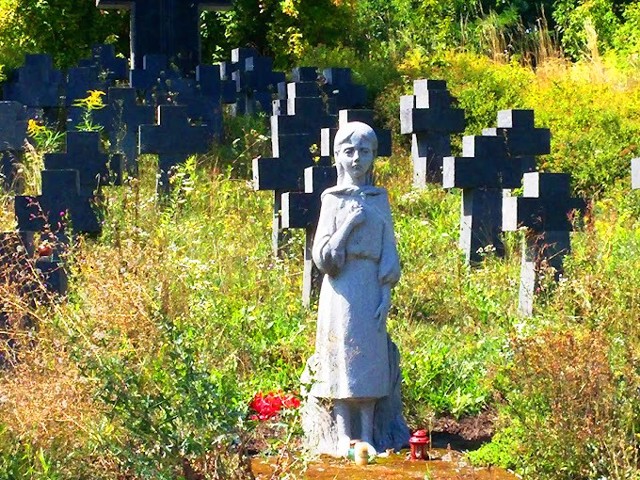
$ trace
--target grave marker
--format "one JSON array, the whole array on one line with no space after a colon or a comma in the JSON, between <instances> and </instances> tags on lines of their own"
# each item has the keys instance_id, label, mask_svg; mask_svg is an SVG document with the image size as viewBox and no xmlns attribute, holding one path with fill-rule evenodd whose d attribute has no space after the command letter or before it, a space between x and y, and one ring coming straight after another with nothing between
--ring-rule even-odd
<instances>
[{"instance_id":1,"label":"grave marker","mask_svg":"<svg viewBox=\"0 0 640 480\"><path fill-rule=\"evenodd\" d=\"M179 72L170 68L165 55L146 55L144 61L144 69L131 71L131 85L141 91L146 99L147 104L156 106L163 105L183 105L187 107L187 115L190 120L206 126L210 132L211 140L219 140L222 135L222 104L223 96L228 95L224 90L227 86L218 77L217 83L213 78L216 68L212 66L201 65L196 68L196 79L183 77ZM207 82L204 86L198 83L201 79Z\"/></svg>"},{"instance_id":2,"label":"grave marker","mask_svg":"<svg viewBox=\"0 0 640 480\"><path fill-rule=\"evenodd\" d=\"M495 136L464 136L463 141L463 157L444 157L443 162L443 188L462 188L460 248L465 252L466 262L472 264L482 261L486 249L491 248L499 256L504 255L504 247L501 237L502 203L503 189L516 188L520 186L523 170L522 162L518 159L513 159L508 155L505 143L502 138Z\"/></svg>"},{"instance_id":3,"label":"grave marker","mask_svg":"<svg viewBox=\"0 0 640 480\"><path fill-rule=\"evenodd\" d=\"M162 96L171 88L166 84L174 84L179 83L179 87L183 87L187 83L193 83L193 79L183 77L181 73L169 65L169 61L166 55L160 54L149 54L144 56L142 68L136 68L129 71L130 85L140 91L147 102L156 106L163 104L167 104L168 100ZM160 90L159 94L156 90Z\"/></svg>"},{"instance_id":4,"label":"grave marker","mask_svg":"<svg viewBox=\"0 0 640 480\"><path fill-rule=\"evenodd\" d=\"M318 72L318 68L314 66L300 66L298 67L294 67L291 72L292 81L293 83L306 82L318 82L319 78Z\"/></svg>"},{"instance_id":5,"label":"grave marker","mask_svg":"<svg viewBox=\"0 0 640 480\"><path fill-rule=\"evenodd\" d=\"M13 100L21 103L29 108L39 108L48 109L61 107L61 97L64 93L65 84L64 77L61 71L53 68L53 63L51 55L41 54L39 55L26 55L25 64L16 70L13 76L3 87L4 100Z\"/></svg>"},{"instance_id":6,"label":"grave marker","mask_svg":"<svg viewBox=\"0 0 640 480\"><path fill-rule=\"evenodd\" d=\"M101 230L100 220L93 208L94 196L81 192L79 171L75 169L64 169L50 170L44 169L42 173L42 196L15 196L15 213L18 223L18 229L22 232L49 232L57 238L60 244L66 244L70 223L74 233L98 234Z\"/></svg>"},{"instance_id":7,"label":"grave marker","mask_svg":"<svg viewBox=\"0 0 640 480\"><path fill-rule=\"evenodd\" d=\"M235 66L230 78L235 82L237 98L234 114L250 115L260 111L268 112L271 108L273 97L278 91L278 84L285 81L285 73L273 71L273 59L269 57L258 55L254 51L238 50L236 53L239 65Z\"/></svg>"},{"instance_id":8,"label":"grave marker","mask_svg":"<svg viewBox=\"0 0 640 480\"><path fill-rule=\"evenodd\" d=\"M114 46L110 44L97 44L92 47L92 51L91 58L79 60L78 67L97 67L101 78L108 82L109 85L113 85L117 81L125 81L129 79L129 70L128 61L124 58L120 58L116 56Z\"/></svg>"},{"instance_id":9,"label":"grave marker","mask_svg":"<svg viewBox=\"0 0 640 480\"><path fill-rule=\"evenodd\" d=\"M96 124L104 127L103 131L109 139L111 153L123 154L124 168L132 175L137 175L138 131L139 125L152 124L155 120L155 107L143 105L138 103L135 89L126 87L109 87L104 108L92 111L92 121ZM79 107L72 107L68 109L67 130L70 131L80 124L84 110Z\"/></svg>"},{"instance_id":10,"label":"grave marker","mask_svg":"<svg viewBox=\"0 0 640 480\"><path fill-rule=\"evenodd\" d=\"M186 106L162 105L157 108L157 125L139 125L139 153L158 154L158 161L159 175L157 189L159 193L168 193L169 187L170 172L172 168L185 161L190 155L207 152L210 144L208 127L202 126L192 126L188 121Z\"/></svg>"},{"instance_id":11,"label":"grave marker","mask_svg":"<svg viewBox=\"0 0 640 480\"><path fill-rule=\"evenodd\" d=\"M38 233L47 240L52 250L50 254L36 259L35 266L41 273L46 288L50 291L65 294L67 287L67 278L62 255L69 242L69 235L71 230L76 233L98 234L101 230L101 222L93 207L94 196L81 194L79 174L77 170L69 169L65 170L42 170L42 196L16 196L14 206L19 231L25 242L28 251L33 254L35 247L33 243L34 233Z\"/></svg>"},{"instance_id":12,"label":"grave marker","mask_svg":"<svg viewBox=\"0 0 640 480\"><path fill-rule=\"evenodd\" d=\"M218 98L224 103L235 103L235 84L230 80L225 80L223 77L221 64L216 65L199 65L196 69L196 81L203 95L207 97Z\"/></svg>"},{"instance_id":13,"label":"grave marker","mask_svg":"<svg viewBox=\"0 0 640 480\"><path fill-rule=\"evenodd\" d=\"M292 69L291 74L292 82L296 84L303 83L309 86L304 88L311 89L311 96L317 96L320 94L319 75L318 77L317 67L311 66L305 67L296 67ZM288 81L282 81L277 84L277 99L272 101L272 115L287 115ZM296 92L296 96L302 96L301 93Z\"/></svg>"},{"instance_id":14,"label":"grave marker","mask_svg":"<svg viewBox=\"0 0 640 480\"><path fill-rule=\"evenodd\" d=\"M21 162L25 146L24 146L27 135L27 119L25 107L19 103L14 101L4 101L0 103L0 157L2 161L2 182L6 188L10 188L15 182L15 165Z\"/></svg>"},{"instance_id":15,"label":"grave marker","mask_svg":"<svg viewBox=\"0 0 640 480\"><path fill-rule=\"evenodd\" d=\"M534 171L536 166L535 157L541 155L545 155L550 153L550 141L551 137L549 128L535 128L534 123L534 110L529 110L520 109L518 110L503 110L498 112L497 119L497 128L483 129L483 135L498 136L504 138L509 155L513 158L520 158L523 163L523 168L528 171Z\"/></svg>"},{"instance_id":16,"label":"grave marker","mask_svg":"<svg viewBox=\"0 0 640 480\"><path fill-rule=\"evenodd\" d=\"M486 129L483 136L464 136L463 141L463 157L444 157L443 162L443 188L463 188L460 247L464 250L467 263L474 264L482 261L488 247L499 256L504 255L504 246L501 239L502 205L503 189L519 188L523 173L535 170L535 156L550 152L550 134L548 129L534 128L534 112L530 110L506 110L498 112L498 127L494 129Z\"/></svg>"},{"instance_id":17,"label":"grave marker","mask_svg":"<svg viewBox=\"0 0 640 480\"><path fill-rule=\"evenodd\" d=\"M519 310L525 316L532 316L534 295L538 284L538 275L544 265L554 268L554 275L557 282L563 272L563 259L571 251L570 232L574 230L574 217L576 212L584 212L586 206L584 200L570 197L570 175L562 173L548 173L532 172L524 174L524 192L522 197L504 197L503 202L503 230L514 231L522 227L526 228L523 250L519 299Z\"/></svg>"},{"instance_id":18,"label":"grave marker","mask_svg":"<svg viewBox=\"0 0 640 480\"><path fill-rule=\"evenodd\" d=\"M632 174L632 189L640 189L640 158L635 158L631 160Z\"/></svg>"},{"instance_id":19,"label":"grave marker","mask_svg":"<svg viewBox=\"0 0 640 480\"><path fill-rule=\"evenodd\" d=\"M257 50L253 48L236 48L231 50L231 61L220 62L220 76L221 80L233 82L234 90L235 92L235 80L233 80L233 73L245 67L245 59L254 56L260 56Z\"/></svg>"},{"instance_id":20,"label":"grave marker","mask_svg":"<svg viewBox=\"0 0 640 480\"><path fill-rule=\"evenodd\" d=\"M131 57L131 67L137 69L142 68L143 56L150 54L162 54L175 64L183 75L189 75L193 73L196 67L200 62L200 48L199 25L200 13L204 10L229 10L233 3L229 0L96 0L96 7L103 9L120 9L131 10L130 29Z\"/></svg>"},{"instance_id":21,"label":"grave marker","mask_svg":"<svg viewBox=\"0 0 640 480\"><path fill-rule=\"evenodd\" d=\"M449 93L446 87L446 82L441 80L429 80L423 79L414 81L414 95L401 96L400 104L401 134L412 134L412 155L414 171L414 186L419 188L425 187L427 183L440 183L442 179L442 168L443 158L451 155L451 134L463 132L465 127L464 111L453 107L455 100Z\"/></svg>"},{"instance_id":22,"label":"grave marker","mask_svg":"<svg viewBox=\"0 0 640 480\"><path fill-rule=\"evenodd\" d=\"M340 110L362 108L367 105L367 95L366 86L352 83L352 70L349 68L325 68L322 75L323 90L330 98L334 99L335 105L335 110L330 113L335 113Z\"/></svg>"},{"instance_id":23,"label":"grave marker","mask_svg":"<svg viewBox=\"0 0 640 480\"><path fill-rule=\"evenodd\" d=\"M68 70L67 77L65 103L67 107L74 105L76 101L87 97L90 91L101 91L106 93L107 87L107 83L103 80L99 78L99 69L95 66L82 67L72 68Z\"/></svg>"},{"instance_id":24,"label":"grave marker","mask_svg":"<svg viewBox=\"0 0 640 480\"><path fill-rule=\"evenodd\" d=\"M262 158L254 159L253 166L254 190L274 190L273 245L274 255L278 255L280 250L282 229L280 212L282 194L291 191L304 191L304 169L314 165L313 156L311 152L312 146L320 143L322 128L329 128L335 125L336 117L328 114L326 105L321 96L318 84L314 82L294 82L287 85L287 115L271 115L272 158ZM330 159L320 157L319 164L330 166ZM297 97L302 93L309 96Z\"/></svg>"},{"instance_id":25,"label":"grave marker","mask_svg":"<svg viewBox=\"0 0 640 480\"><path fill-rule=\"evenodd\" d=\"M45 170L62 170L73 169L78 171L79 175L80 195L91 197L100 186L112 183L118 185L122 182L122 156L117 154L110 156L103 151L100 139L100 134L96 132L80 132L72 131L67 133L65 153L49 153L44 156Z\"/></svg>"}]
</instances>

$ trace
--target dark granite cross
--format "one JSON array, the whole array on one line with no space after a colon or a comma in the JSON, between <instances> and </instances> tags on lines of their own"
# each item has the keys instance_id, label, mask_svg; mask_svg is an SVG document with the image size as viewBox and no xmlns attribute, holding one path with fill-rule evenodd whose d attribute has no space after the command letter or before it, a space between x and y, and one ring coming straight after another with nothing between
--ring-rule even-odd
<instances>
[{"instance_id":1,"label":"dark granite cross","mask_svg":"<svg viewBox=\"0 0 640 480\"><path fill-rule=\"evenodd\" d=\"M116 81L123 81L128 80L129 74L129 68L127 59L116 57L114 46L109 44L97 44L92 47L92 53L91 58L79 60L78 67L86 67L93 66L98 68L102 79L106 80L111 86Z\"/></svg>"},{"instance_id":2,"label":"dark granite cross","mask_svg":"<svg viewBox=\"0 0 640 480\"><path fill-rule=\"evenodd\" d=\"M349 68L325 68L321 77L322 87L327 96L333 99L335 103L335 110L330 113L336 113L341 110L349 109L364 108L367 104L367 91L365 85L354 84L352 81L352 70Z\"/></svg>"},{"instance_id":3,"label":"dark granite cross","mask_svg":"<svg viewBox=\"0 0 640 480\"><path fill-rule=\"evenodd\" d=\"M67 133L66 152L44 154L44 164L46 170L63 170L70 169L77 170L79 174L80 195L92 196L101 185L112 184L120 184L122 179L122 157L117 154L111 156L103 151L100 139L100 134L96 132L80 132L72 131Z\"/></svg>"},{"instance_id":4,"label":"dark granite cross","mask_svg":"<svg viewBox=\"0 0 640 480\"><path fill-rule=\"evenodd\" d=\"M142 58L148 54L165 54L170 61L175 64L184 75L191 75L200 61L200 46L199 27L200 13L204 10L227 10L231 8L232 0L96 0L96 7L104 9L122 9L131 10L130 32L131 44L131 62L132 68L142 68Z\"/></svg>"},{"instance_id":5,"label":"dark granite cross","mask_svg":"<svg viewBox=\"0 0 640 480\"><path fill-rule=\"evenodd\" d=\"M135 68L130 70L129 75L129 82L131 86L139 91L148 103L157 105L166 103L166 101L160 101L157 103L154 98L153 91L167 82L185 79L181 72L171 68L167 56L163 54L148 54L143 57L142 64L142 68Z\"/></svg>"},{"instance_id":6,"label":"dark granite cross","mask_svg":"<svg viewBox=\"0 0 640 480\"><path fill-rule=\"evenodd\" d=\"M41 54L37 55L27 55L23 66L17 69L15 73L3 87L3 99L17 101L30 108L55 108L61 106L61 97L64 93L65 85L64 77L61 71L53 68L53 61L50 55Z\"/></svg>"},{"instance_id":7,"label":"dark granite cross","mask_svg":"<svg viewBox=\"0 0 640 480\"><path fill-rule=\"evenodd\" d=\"M236 86L237 101L234 111L236 115L252 114L260 111L269 112L271 108L271 102L278 89L278 84L285 81L285 72L274 71L272 58L241 50L238 54L243 54L239 58L239 64L232 73L231 77Z\"/></svg>"},{"instance_id":8,"label":"dark granite cross","mask_svg":"<svg viewBox=\"0 0 640 480\"><path fill-rule=\"evenodd\" d=\"M235 84L230 80L225 80L223 76L221 64L215 65L199 65L196 69L196 81L200 90L203 95L208 97L219 98L223 104L234 103L236 98L235 91Z\"/></svg>"},{"instance_id":9,"label":"dark granite cross","mask_svg":"<svg viewBox=\"0 0 640 480\"><path fill-rule=\"evenodd\" d=\"M524 191L522 197L504 197L503 202L503 213L502 228L506 231L514 231L523 227L527 229L523 249L519 303L519 309L523 315L530 316L533 311L533 303L539 271L545 267L553 267L556 282L563 273L563 259L571 251L570 232L574 230L576 212L584 212L586 205L584 201L570 196L570 175L561 173L549 173L531 172L523 175Z\"/></svg>"},{"instance_id":10,"label":"dark granite cross","mask_svg":"<svg viewBox=\"0 0 640 480\"><path fill-rule=\"evenodd\" d=\"M158 154L159 179L157 189L161 193L168 193L170 189L169 181L172 169L184 161L191 155L198 153L206 153L210 145L209 129L205 126L192 126L188 119L186 106L162 105L157 108L157 125L139 125L139 153Z\"/></svg>"},{"instance_id":11,"label":"dark granite cross","mask_svg":"<svg viewBox=\"0 0 640 480\"><path fill-rule=\"evenodd\" d=\"M443 162L443 188L461 188L463 192L461 211L461 223L460 246L464 252L467 263L475 264L481 262L488 248L501 257L504 253L504 245L501 238L502 206L503 189L518 188L521 184L522 174L531 166L527 160L509 155L506 143L501 136L464 136L463 141L463 157L444 157Z\"/></svg>"},{"instance_id":12,"label":"dark granite cross","mask_svg":"<svg viewBox=\"0 0 640 480\"><path fill-rule=\"evenodd\" d=\"M121 176L121 158L115 154L111 159L101 149L99 132L68 132L66 152L46 154L44 158L45 170L42 171L42 195L35 197L15 196L15 210L20 231L48 231L54 234L66 234L70 222L74 232L96 234L101 231L100 221L92 205L98 197L95 193L99 186L110 182L113 178Z\"/></svg>"},{"instance_id":13,"label":"dark granite cross","mask_svg":"<svg viewBox=\"0 0 640 480\"><path fill-rule=\"evenodd\" d=\"M231 52L231 60L222 62L220 64L220 75L222 80L234 82L234 90L235 88L234 72L245 68L245 60L250 57L255 56L260 56L257 50L253 48L234 48Z\"/></svg>"},{"instance_id":14,"label":"dark granite cross","mask_svg":"<svg viewBox=\"0 0 640 480\"><path fill-rule=\"evenodd\" d=\"M101 91L106 93L107 87L107 83L100 76L100 71L98 66L87 66L85 67L78 67L69 69L67 73L67 83L65 99L65 105L69 107L75 104L78 100L83 99L89 96L91 91Z\"/></svg>"},{"instance_id":15,"label":"dark granite cross","mask_svg":"<svg viewBox=\"0 0 640 480\"><path fill-rule=\"evenodd\" d=\"M535 157L541 155L545 155L550 153L551 146L550 142L551 136L549 128L535 128L534 123L534 111L525 109L512 109L499 111L497 117L497 128L483 129L483 135L495 136L499 136L504 139L508 153L513 158L520 158L524 163L523 168L530 170L535 170Z\"/></svg>"},{"instance_id":16,"label":"dark granite cross","mask_svg":"<svg viewBox=\"0 0 640 480\"><path fill-rule=\"evenodd\" d=\"M45 170L42 171L42 195L38 197L16 197L16 213L20 230L28 231L41 231L48 230L56 234L68 232L69 222L74 233L98 234L101 230L101 221L93 206L102 198L99 192L101 186L109 184L120 184L122 179L122 155L109 155L103 151L99 132L67 132L66 152L45 154L44 159Z\"/></svg>"},{"instance_id":17,"label":"dark granite cross","mask_svg":"<svg viewBox=\"0 0 640 480\"><path fill-rule=\"evenodd\" d=\"M81 193L79 172L75 169L60 169L52 170L44 169L42 173L42 194L38 196L15 196L15 213L18 223L18 229L22 232L47 232L59 239L61 243L67 243L66 237L71 229L75 233L99 234L101 230L100 220L93 208L94 196Z\"/></svg>"},{"instance_id":18,"label":"dark granite cross","mask_svg":"<svg viewBox=\"0 0 640 480\"><path fill-rule=\"evenodd\" d=\"M640 158L635 158L631 160L632 178L632 189L640 189Z\"/></svg>"},{"instance_id":19,"label":"dark granite cross","mask_svg":"<svg viewBox=\"0 0 640 480\"><path fill-rule=\"evenodd\" d=\"M442 163L444 157L451 155L451 134L463 132L465 127L464 111L453 107L454 100L447 89L445 80L414 80L414 95L401 96L400 104L401 134L412 134L412 155L414 170L414 187L424 187L428 183L440 183L442 179Z\"/></svg>"},{"instance_id":20,"label":"dark granite cross","mask_svg":"<svg viewBox=\"0 0 640 480\"><path fill-rule=\"evenodd\" d=\"M35 267L40 273L47 290L62 294L66 293L67 281L63 255L69 243L69 232L97 234L102 230L100 220L93 207L93 196L81 195L80 188L79 174L77 170L46 170L42 170L42 194L38 196L16 196L14 202L14 210L17 221L19 233L29 254L33 255L36 247L33 242L35 232L39 233L40 240L46 239L52 250L49 254L35 260Z\"/></svg>"},{"instance_id":21,"label":"dark granite cross","mask_svg":"<svg viewBox=\"0 0 640 480\"><path fill-rule=\"evenodd\" d=\"M155 120L155 107L139 104L135 89L124 87L112 87L108 89L104 108L92 111L92 121L97 125L104 127L103 131L109 139L111 152L124 155L124 167L130 175L137 175L138 135L138 126L152 124ZM69 107L67 118L67 131L75 129L81 122L84 111L81 107Z\"/></svg>"},{"instance_id":22,"label":"dark granite cross","mask_svg":"<svg viewBox=\"0 0 640 480\"><path fill-rule=\"evenodd\" d=\"M0 103L0 153L2 182L6 188L10 188L16 179L16 165L21 162L27 133L27 122L26 109L22 104L12 101L4 101Z\"/></svg>"},{"instance_id":23,"label":"dark granite cross","mask_svg":"<svg viewBox=\"0 0 640 480\"><path fill-rule=\"evenodd\" d=\"M259 190L274 190L273 245L274 255L278 255L281 247L281 237L282 229L280 212L282 194L286 192L304 190L304 169L315 164L311 150L313 145L319 146L322 128L332 128L336 123L337 119L335 115L329 115L317 82L295 82L287 84L287 115L271 115L272 158L258 158L253 161L254 189ZM330 159L321 159L328 167Z\"/></svg>"},{"instance_id":24,"label":"dark granite cross","mask_svg":"<svg viewBox=\"0 0 640 480\"><path fill-rule=\"evenodd\" d=\"M220 80L219 68L208 65L197 65L196 70L196 78L186 78L168 65L166 55L147 55L144 59L144 70L131 70L131 85L142 93L148 105L183 105L187 107L187 115L190 121L206 126L210 132L211 141L221 139L223 130L222 109L222 101L229 98L227 82ZM213 76L217 70L218 74L217 82Z\"/></svg>"},{"instance_id":25,"label":"dark granite cross","mask_svg":"<svg viewBox=\"0 0 640 480\"><path fill-rule=\"evenodd\" d=\"M291 70L291 82L297 84L305 83L313 88L311 95L316 97L318 94L318 83L319 79L317 66L308 66L306 67L296 67ZM287 115L288 81L282 81L277 84L277 99L272 101L272 115ZM330 106L327 110L331 110Z\"/></svg>"}]
</instances>

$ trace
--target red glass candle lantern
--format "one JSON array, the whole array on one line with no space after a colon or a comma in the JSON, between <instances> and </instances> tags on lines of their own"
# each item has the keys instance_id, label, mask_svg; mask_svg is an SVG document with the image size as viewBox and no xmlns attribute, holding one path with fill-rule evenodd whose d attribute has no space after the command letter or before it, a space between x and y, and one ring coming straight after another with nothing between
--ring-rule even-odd
<instances>
[{"instance_id":1,"label":"red glass candle lantern","mask_svg":"<svg viewBox=\"0 0 640 480\"><path fill-rule=\"evenodd\" d=\"M51 246L48 242L43 242L38 246L37 251L39 256L41 257L50 256L53 252L53 250Z\"/></svg>"},{"instance_id":2,"label":"red glass candle lantern","mask_svg":"<svg viewBox=\"0 0 640 480\"><path fill-rule=\"evenodd\" d=\"M416 430L409 440L411 460L427 460L427 447L429 443L429 439L426 430Z\"/></svg>"}]
</instances>

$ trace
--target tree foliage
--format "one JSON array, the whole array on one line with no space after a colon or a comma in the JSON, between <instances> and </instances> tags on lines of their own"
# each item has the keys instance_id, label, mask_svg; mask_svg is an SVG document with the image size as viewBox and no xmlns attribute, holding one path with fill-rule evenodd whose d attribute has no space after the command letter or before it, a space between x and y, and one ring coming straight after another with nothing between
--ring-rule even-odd
<instances>
[{"instance_id":1,"label":"tree foliage","mask_svg":"<svg viewBox=\"0 0 640 480\"><path fill-rule=\"evenodd\" d=\"M253 0L235 0L233 9L228 12L206 12L203 16L203 48L205 61L224 59L228 54L229 50L236 47L255 47L261 54L273 56L277 65L284 68L290 65L305 51L318 44L337 46L343 38L350 25L350 10L347 5L335 0L264 0L260 2Z\"/></svg>"},{"instance_id":2,"label":"tree foliage","mask_svg":"<svg viewBox=\"0 0 640 480\"><path fill-rule=\"evenodd\" d=\"M320 45L324 48L347 47L366 59L419 48L427 54L458 48L485 53L504 47L506 53L527 57L523 52L539 39L541 29L549 28L566 54L575 59L612 49L634 52L639 48L640 9L635 1L628 0L540 0L533 2L521 0L348 0L236 0L229 12L206 12L202 14L203 61L210 62L226 59L231 49L237 47L255 47L261 54L273 56L277 67L287 69ZM105 41L116 44L117 51L126 55L128 50L128 13L120 11L100 11L92 0L0 0L0 64L11 68L20 64L26 52L52 53L58 66L68 67L87 54L92 44Z\"/></svg>"},{"instance_id":3,"label":"tree foliage","mask_svg":"<svg viewBox=\"0 0 640 480\"><path fill-rule=\"evenodd\" d=\"M106 41L119 43L119 50L126 49L127 36L126 15L113 11L107 12L97 9L94 0L0 0L0 63L12 67L21 64L25 53L51 53L58 67L66 67L74 65L78 60L88 54L92 45Z\"/></svg>"}]
</instances>

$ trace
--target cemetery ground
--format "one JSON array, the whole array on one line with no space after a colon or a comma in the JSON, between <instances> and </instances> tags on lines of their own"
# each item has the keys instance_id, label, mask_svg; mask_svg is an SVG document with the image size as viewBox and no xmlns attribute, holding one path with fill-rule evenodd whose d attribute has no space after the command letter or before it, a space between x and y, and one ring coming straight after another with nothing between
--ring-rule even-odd
<instances>
[{"instance_id":1,"label":"cemetery ground","mask_svg":"<svg viewBox=\"0 0 640 480\"><path fill-rule=\"evenodd\" d=\"M269 153L265 125L260 118L240 118L226 121L228 145L190 159L179 169L170 198L159 203L155 191L155 157L143 155L139 177L105 189L103 233L97 238L81 238L68 252L70 287L66 301L29 305L7 286L1 295L12 320L6 352L11 364L0 373L0 479L29 478L250 478L249 451L306 464L298 446L301 431L294 408L270 420L274 435L264 439L264 423L253 419L249 404L259 392L300 393L299 375L314 346L315 308L305 309L300 302L304 233L292 232L282 257L273 259L270 239L272 198L268 192L254 192L249 177L252 158ZM540 283L534 317L524 319L517 313L522 232L505 233L505 259L498 259L487 249L485 262L469 269L458 247L460 194L435 186L412 189L411 162L406 143L397 136L393 156L377 163L378 182L389 190L403 271L390 314L389 330L401 350L405 415L411 428L432 429L444 415L459 419L495 411L492 442L469 454L472 464L510 467L528 478L584 479L589 478L638 479L638 437L640 336L638 330L640 259L640 198L629 185L629 154L637 153L639 89L631 77L620 83L594 76L575 79L580 73L563 69L561 76L540 67L537 76L525 69L452 54L443 66L408 60L404 66L407 77L446 78L468 116L470 133L493 123L498 108L535 106L537 123L553 129L552 154L541 161L544 168L574 173L576 191L592 197L582 232L573 235L572 253L565 261L565 277L556 285L551 274ZM410 80L388 86L377 99L377 111L397 133L398 94L412 88ZM5 231L13 228L11 197L5 196L2 221ZM272 475L298 478L286 469Z\"/></svg>"}]
</instances>

